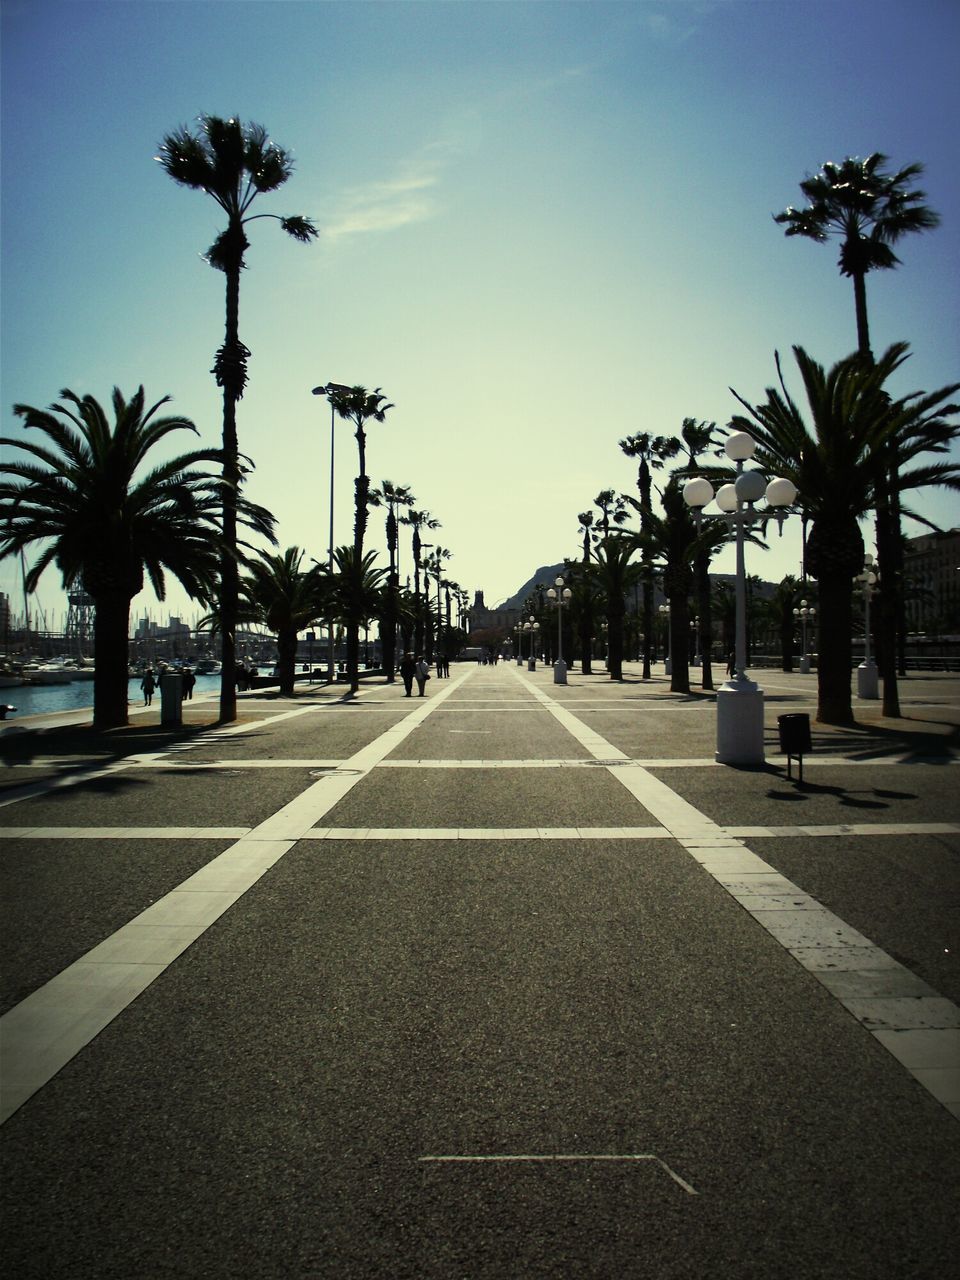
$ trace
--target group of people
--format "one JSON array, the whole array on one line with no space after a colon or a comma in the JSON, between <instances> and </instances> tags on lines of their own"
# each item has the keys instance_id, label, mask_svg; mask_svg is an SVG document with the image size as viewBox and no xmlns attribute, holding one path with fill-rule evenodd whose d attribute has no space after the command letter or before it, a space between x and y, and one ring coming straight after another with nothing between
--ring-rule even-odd
<instances>
[{"instance_id":1,"label":"group of people","mask_svg":"<svg viewBox=\"0 0 960 1280\"><path fill-rule=\"evenodd\" d=\"M139 684L144 695L144 706L150 706L161 675L166 674L180 674L182 681L182 698L192 700L193 692L196 682L196 676L191 668L184 668L179 671L166 671L161 663L161 668L156 677L151 668L146 670Z\"/></svg>"},{"instance_id":2,"label":"group of people","mask_svg":"<svg viewBox=\"0 0 960 1280\"><path fill-rule=\"evenodd\" d=\"M418 696L423 697L425 693L426 682L430 679L430 665L422 654L416 658L411 650L404 654L399 667L399 672L404 685L406 697L411 697L414 679L418 687ZM435 663L436 674L438 678L449 676L449 660L438 654Z\"/></svg>"}]
</instances>

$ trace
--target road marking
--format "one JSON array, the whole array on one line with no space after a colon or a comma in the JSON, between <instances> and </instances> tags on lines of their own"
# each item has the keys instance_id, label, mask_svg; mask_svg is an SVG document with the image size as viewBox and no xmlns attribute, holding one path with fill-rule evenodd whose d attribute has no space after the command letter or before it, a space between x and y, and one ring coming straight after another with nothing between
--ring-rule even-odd
<instances>
[{"instance_id":1,"label":"road marking","mask_svg":"<svg viewBox=\"0 0 960 1280\"><path fill-rule=\"evenodd\" d=\"M462 1164L495 1163L499 1164L536 1163L572 1163L595 1162L626 1163L633 1162L651 1162L656 1164L689 1195L696 1196L700 1193L659 1157L653 1154L642 1153L638 1154L521 1154L429 1155L420 1157L418 1163Z\"/></svg>"},{"instance_id":2,"label":"road marking","mask_svg":"<svg viewBox=\"0 0 960 1280\"><path fill-rule=\"evenodd\" d=\"M772 867L641 766L627 763L609 771L688 852L798 963L820 981L861 1024L958 1120L960 1109L960 1010L865 937L808 895L806 910L773 909L765 903L771 885L785 899L802 892ZM915 1004L897 1025L875 1029L863 1015L860 1000L880 999L887 995L892 973L896 974L897 996L923 1002L922 1028L917 1030ZM626 757L544 692L513 672L594 757L601 758L606 753L625 761ZM766 887L761 894L751 891L751 880ZM856 998L849 996L851 986L859 991Z\"/></svg>"},{"instance_id":3,"label":"road marking","mask_svg":"<svg viewBox=\"0 0 960 1280\"><path fill-rule=\"evenodd\" d=\"M116 932L0 1017L0 1125L54 1076L236 902L380 760L391 751L466 679L466 674L418 706L331 773L311 784L306 790Z\"/></svg>"}]
</instances>

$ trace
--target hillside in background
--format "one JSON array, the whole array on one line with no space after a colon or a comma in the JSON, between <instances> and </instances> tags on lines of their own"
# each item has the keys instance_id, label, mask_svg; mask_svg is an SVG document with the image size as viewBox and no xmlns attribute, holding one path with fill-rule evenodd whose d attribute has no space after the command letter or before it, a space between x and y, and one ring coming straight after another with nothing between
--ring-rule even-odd
<instances>
[{"instance_id":1,"label":"hillside in background","mask_svg":"<svg viewBox=\"0 0 960 1280\"><path fill-rule=\"evenodd\" d=\"M518 589L516 593L496 606L497 610L520 609L538 583L545 587L553 586L556 576L564 574L565 566L563 562L555 565L542 566ZM711 583L725 582L733 587L735 580L734 575L710 573ZM759 591L760 597L765 599L771 597L776 585L761 580ZM659 585L655 588L655 604L663 603L664 597Z\"/></svg>"}]
</instances>

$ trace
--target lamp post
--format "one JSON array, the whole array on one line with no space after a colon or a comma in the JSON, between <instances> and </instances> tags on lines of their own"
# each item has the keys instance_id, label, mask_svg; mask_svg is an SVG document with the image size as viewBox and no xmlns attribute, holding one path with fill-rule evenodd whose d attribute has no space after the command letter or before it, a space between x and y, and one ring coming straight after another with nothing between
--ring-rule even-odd
<instances>
[{"instance_id":1,"label":"lamp post","mask_svg":"<svg viewBox=\"0 0 960 1280\"><path fill-rule=\"evenodd\" d=\"M690 625L694 640L694 647L693 666L698 668L701 664L700 637L700 620L699 616L695 616Z\"/></svg>"},{"instance_id":2,"label":"lamp post","mask_svg":"<svg viewBox=\"0 0 960 1280\"><path fill-rule=\"evenodd\" d=\"M528 663L528 671L535 671L536 667L535 647L535 639L541 625L536 620L534 615L530 615L529 620L523 624L523 630L529 634L530 638L530 643Z\"/></svg>"},{"instance_id":3,"label":"lamp post","mask_svg":"<svg viewBox=\"0 0 960 1280\"><path fill-rule=\"evenodd\" d=\"M554 683L567 684L567 666L562 655L562 610L565 605L569 605L572 595L571 589L565 586L563 576L558 576L555 581L555 587L549 589L546 594L549 602L557 607L558 627L558 656L554 666Z\"/></svg>"},{"instance_id":4,"label":"lamp post","mask_svg":"<svg viewBox=\"0 0 960 1280\"><path fill-rule=\"evenodd\" d=\"M667 639L666 644L665 673L668 677L672 675L671 637L670 620L671 607L669 603L659 606L659 612L666 625L666 633Z\"/></svg>"},{"instance_id":5,"label":"lamp post","mask_svg":"<svg viewBox=\"0 0 960 1280\"><path fill-rule=\"evenodd\" d=\"M759 471L744 471L744 463L753 456L756 444L747 432L736 432L725 441L725 453L737 465L736 483L723 485L716 494L717 505L728 523L733 525L736 538L736 628L735 673L717 692L717 761L729 764L762 764L764 760L763 723L763 691L746 675L746 580L744 560L744 536L746 528L768 512L755 512L754 503L765 497L768 511L782 523L786 508L796 501L797 491L791 481L781 478L768 479ZM694 510L698 528L703 508L715 497L712 485L703 478L696 478L684 484L683 495L686 504Z\"/></svg>"},{"instance_id":6,"label":"lamp post","mask_svg":"<svg viewBox=\"0 0 960 1280\"><path fill-rule=\"evenodd\" d=\"M601 623L601 634L604 651L604 661L605 669L609 669L609 624L605 621Z\"/></svg>"},{"instance_id":7,"label":"lamp post","mask_svg":"<svg viewBox=\"0 0 960 1280\"><path fill-rule=\"evenodd\" d=\"M860 586L864 601L865 627L865 651L864 660L857 669L857 693L859 698L875 700L879 697L879 675L877 666L871 655L870 602L879 576L874 570L874 560L872 554L867 553L864 557L864 569L855 579Z\"/></svg>"},{"instance_id":8,"label":"lamp post","mask_svg":"<svg viewBox=\"0 0 960 1280\"><path fill-rule=\"evenodd\" d=\"M330 438L330 485L328 559L328 570L332 575L334 560L333 554L334 544L334 489L335 467L335 406L333 396L350 392L350 388L344 384L329 382L325 385L313 388L312 394L326 397L329 401L331 413ZM328 682L333 683L335 679L335 628L332 618L328 625Z\"/></svg>"},{"instance_id":9,"label":"lamp post","mask_svg":"<svg viewBox=\"0 0 960 1280\"><path fill-rule=\"evenodd\" d=\"M514 629L517 635L516 648L516 661L518 666L522 666L523 661L522 644L522 639L524 628L524 623L518 622Z\"/></svg>"},{"instance_id":10,"label":"lamp post","mask_svg":"<svg viewBox=\"0 0 960 1280\"><path fill-rule=\"evenodd\" d=\"M794 616L800 620L802 631L800 670L800 674L809 674L811 666L811 661L807 649L807 624L809 619L811 626L816 614L816 609L808 604L806 599L801 599L799 608L793 610Z\"/></svg>"}]
</instances>

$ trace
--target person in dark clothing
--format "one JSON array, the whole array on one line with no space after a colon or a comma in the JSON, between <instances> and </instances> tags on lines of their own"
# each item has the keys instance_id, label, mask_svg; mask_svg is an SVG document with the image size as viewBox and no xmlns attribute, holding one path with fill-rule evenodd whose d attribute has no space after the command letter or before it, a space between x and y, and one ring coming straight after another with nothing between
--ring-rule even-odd
<instances>
[{"instance_id":1,"label":"person in dark clothing","mask_svg":"<svg viewBox=\"0 0 960 1280\"><path fill-rule=\"evenodd\" d=\"M192 700L193 692L196 682L196 677L192 669L186 668L183 673L183 681L182 685L183 691L183 697L188 700Z\"/></svg>"},{"instance_id":2,"label":"person in dark clothing","mask_svg":"<svg viewBox=\"0 0 960 1280\"><path fill-rule=\"evenodd\" d=\"M399 671L404 685L406 697L412 697L412 688L414 677L416 673L416 664L414 660L414 656L412 652L406 652L400 664Z\"/></svg>"}]
</instances>

